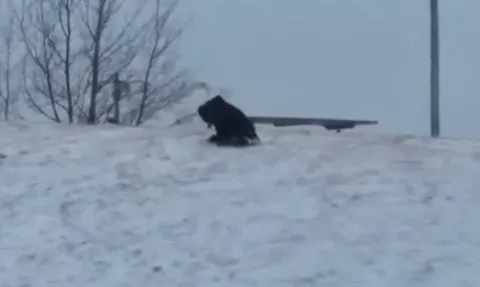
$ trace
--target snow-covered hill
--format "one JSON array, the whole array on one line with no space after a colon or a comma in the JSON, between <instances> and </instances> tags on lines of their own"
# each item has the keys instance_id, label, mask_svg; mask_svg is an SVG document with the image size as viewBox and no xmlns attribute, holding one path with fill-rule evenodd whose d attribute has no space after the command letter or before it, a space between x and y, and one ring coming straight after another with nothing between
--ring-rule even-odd
<instances>
[{"instance_id":1,"label":"snow-covered hill","mask_svg":"<svg viewBox=\"0 0 480 287\"><path fill-rule=\"evenodd\" d=\"M202 142L209 135L204 126L187 126L170 129L34 125L14 126L0 125L0 134L0 214L0 286L65 287L174 287L185 286L206 287L273 286L366 286L370 287L441 286L480 286L480 235L478 220L480 216L480 143L384 136L355 133L336 134L317 129L284 129L260 128L259 133L265 142L263 146L241 149L215 148Z\"/></svg>"}]
</instances>

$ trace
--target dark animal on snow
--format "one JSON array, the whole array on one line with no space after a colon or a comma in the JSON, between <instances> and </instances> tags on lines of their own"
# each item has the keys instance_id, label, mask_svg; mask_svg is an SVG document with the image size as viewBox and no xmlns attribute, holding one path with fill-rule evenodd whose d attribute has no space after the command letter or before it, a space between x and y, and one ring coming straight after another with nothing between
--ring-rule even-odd
<instances>
[{"instance_id":1,"label":"dark animal on snow","mask_svg":"<svg viewBox=\"0 0 480 287\"><path fill-rule=\"evenodd\" d=\"M200 106L197 111L202 120L207 123L209 127L214 125L216 133L209 138L209 142L219 145L225 145L244 146L250 144L254 140L259 140L255 127L253 124L241 110L223 99L220 95L217 95Z\"/></svg>"}]
</instances>

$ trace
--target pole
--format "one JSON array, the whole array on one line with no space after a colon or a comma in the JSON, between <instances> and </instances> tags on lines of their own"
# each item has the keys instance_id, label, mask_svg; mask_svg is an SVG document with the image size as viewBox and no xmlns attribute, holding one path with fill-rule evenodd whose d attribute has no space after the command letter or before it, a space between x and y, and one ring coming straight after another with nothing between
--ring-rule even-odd
<instances>
[{"instance_id":1,"label":"pole","mask_svg":"<svg viewBox=\"0 0 480 287\"><path fill-rule=\"evenodd\" d=\"M439 137L440 133L440 78L439 43L439 28L438 5L438 0L430 0L430 22L431 27L430 36L430 44L431 48L430 55L431 59L430 68L430 107L431 137Z\"/></svg>"}]
</instances>

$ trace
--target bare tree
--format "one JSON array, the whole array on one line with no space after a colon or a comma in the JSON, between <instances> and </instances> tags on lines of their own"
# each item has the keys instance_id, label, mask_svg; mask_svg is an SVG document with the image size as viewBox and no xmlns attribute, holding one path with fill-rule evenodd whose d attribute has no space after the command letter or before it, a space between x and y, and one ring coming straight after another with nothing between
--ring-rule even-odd
<instances>
[{"instance_id":1,"label":"bare tree","mask_svg":"<svg viewBox=\"0 0 480 287\"><path fill-rule=\"evenodd\" d=\"M16 9L14 14L26 52L26 60L23 69L24 89L28 103L35 111L56 122L67 121L71 123L85 122L89 124L94 124L106 121L111 110L119 110L119 102L123 113L122 123L139 125L150 118L159 110L189 95L188 90L191 81L186 70L179 69L172 49L182 33L182 28L173 25L173 16L178 4L178 0L22 0L21 8ZM111 97L112 92L120 83L123 87L119 97Z\"/></svg>"},{"instance_id":2,"label":"bare tree","mask_svg":"<svg viewBox=\"0 0 480 287\"><path fill-rule=\"evenodd\" d=\"M173 1L170 6L169 5L163 13L161 10L161 0L155 0L155 11L150 22L152 25L151 29L153 36L150 45L151 45L149 55L145 69L141 93L141 101L139 106L135 124L140 125L146 118L153 116L152 111L145 117L146 110L153 106L154 106L153 112L160 109L157 105L164 105L174 99L179 99L180 97L172 91L169 91L170 94L159 101L158 97L152 96L154 90L149 88L149 84L153 77L156 82L158 80L158 76L168 75L170 72L167 65L174 63L166 62L164 66L160 65L160 70L155 70L160 59L181 34L182 30L175 30L169 36L166 30L166 26L178 3L177 1ZM170 83L164 83L167 85Z\"/></svg>"},{"instance_id":3,"label":"bare tree","mask_svg":"<svg viewBox=\"0 0 480 287\"><path fill-rule=\"evenodd\" d=\"M65 108L60 99L63 84L60 77L59 77L62 69L61 60L58 56L60 53L57 48L57 30L58 24L54 1L40 0L35 3L29 3L24 0L21 6L21 13L14 12L26 51L26 57L23 63L22 75L24 90L29 106L39 113L55 122L61 122L62 120L59 112L59 108ZM46 110L48 106L50 111Z\"/></svg>"},{"instance_id":4,"label":"bare tree","mask_svg":"<svg viewBox=\"0 0 480 287\"><path fill-rule=\"evenodd\" d=\"M0 60L0 113L3 117L4 120L10 120L12 113L16 113L18 117L19 113L14 107L19 98L17 86L18 81L18 77L14 77L14 73L17 71L19 59L18 54L14 52L18 47L18 42L15 36L14 25L14 19L12 15L8 15L6 23L2 23L0 34L0 43L1 47L0 49L3 56ZM10 11L13 8L11 0L6 0L1 3L2 10Z\"/></svg>"},{"instance_id":5,"label":"bare tree","mask_svg":"<svg viewBox=\"0 0 480 287\"><path fill-rule=\"evenodd\" d=\"M127 82L129 89L128 99L130 103L125 105L121 122L130 124L139 125L152 118L157 112L190 96L203 83L193 81L189 76L187 70L178 68L175 45L182 34L183 29L169 24L179 4L178 0L167 1L163 0L152 0L153 9L151 14L142 27L143 34L140 40L141 45L138 49L143 56L135 58L128 71L129 77L123 83Z\"/></svg>"}]
</instances>

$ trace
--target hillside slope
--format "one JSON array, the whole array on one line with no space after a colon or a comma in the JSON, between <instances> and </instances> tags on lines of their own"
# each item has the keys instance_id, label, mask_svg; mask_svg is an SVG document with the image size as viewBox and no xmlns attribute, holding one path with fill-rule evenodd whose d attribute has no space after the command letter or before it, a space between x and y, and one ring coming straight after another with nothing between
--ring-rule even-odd
<instances>
[{"instance_id":1,"label":"hillside slope","mask_svg":"<svg viewBox=\"0 0 480 287\"><path fill-rule=\"evenodd\" d=\"M0 286L73 287L244 286L390 286L480 286L480 233L478 226L480 199L480 143L445 141L348 133L339 135L318 130L261 128L259 133L266 143L262 146L242 149L215 148L202 142L209 132L193 126L172 129L50 126L0 126L0 152L5 156L0 162Z\"/></svg>"}]
</instances>

